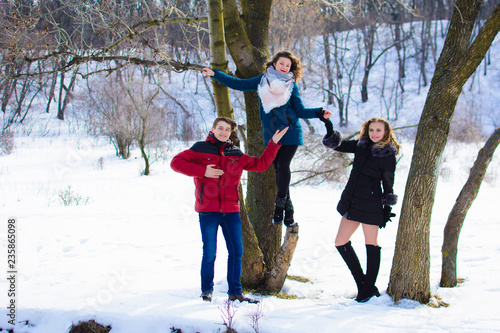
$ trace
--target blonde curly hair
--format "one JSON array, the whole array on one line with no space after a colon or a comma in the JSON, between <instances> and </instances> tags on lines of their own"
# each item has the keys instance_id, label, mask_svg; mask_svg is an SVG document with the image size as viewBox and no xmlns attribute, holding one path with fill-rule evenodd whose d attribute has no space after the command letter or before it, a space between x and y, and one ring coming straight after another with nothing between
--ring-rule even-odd
<instances>
[{"instance_id":1,"label":"blonde curly hair","mask_svg":"<svg viewBox=\"0 0 500 333\"><path fill-rule=\"evenodd\" d=\"M398 154L401 147L399 143L396 140L394 132L388 121L382 118L375 117L367 120L361 125L360 134L359 139L369 139L369 128L370 124L379 122L384 124L385 130L384 137L374 145L381 148L391 143L395 146L397 150L396 154Z\"/></svg>"}]
</instances>

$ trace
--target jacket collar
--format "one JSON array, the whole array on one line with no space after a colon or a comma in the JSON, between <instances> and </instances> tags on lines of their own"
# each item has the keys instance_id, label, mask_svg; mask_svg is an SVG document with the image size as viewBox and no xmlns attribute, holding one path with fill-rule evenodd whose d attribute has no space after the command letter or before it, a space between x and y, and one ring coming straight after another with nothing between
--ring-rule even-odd
<instances>
[{"instance_id":1,"label":"jacket collar","mask_svg":"<svg viewBox=\"0 0 500 333\"><path fill-rule=\"evenodd\" d=\"M229 139L225 142L223 142L217 139L212 131L210 131L205 141L209 142L213 144L221 149L228 147L228 148L233 146L233 143L231 139Z\"/></svg>"},{"instance_id":2,"label":"jacket collar","mask_svg":"<svg viewBox=\"0 0 500 333\"><path fill-rule=\"evenodd\" d=\"M361 148L365 149L369 149L371 148L372 155L375 157L385 157L391 155L396 155L397 149L397 147L391 142L381 147L378 146L374 144L371 140L366 138L363 138L358 141L357 145Z\"/></svg>"}]
</instances>

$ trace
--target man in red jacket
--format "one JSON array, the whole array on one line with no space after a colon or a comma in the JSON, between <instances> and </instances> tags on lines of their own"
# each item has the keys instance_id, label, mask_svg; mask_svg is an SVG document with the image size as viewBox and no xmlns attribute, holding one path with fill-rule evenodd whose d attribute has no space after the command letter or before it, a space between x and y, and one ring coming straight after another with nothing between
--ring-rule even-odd
<instances>
[{"instance_id":1,"label":"man in red jacket","mask_svg":"<svg viewBox=\"0 0 500 333\"><path fill-rule=\"evenodd\" d=\"M242 227L239 213L240 209L238 193L241 176L244 170L258 172L262 172L268 169L275 157L281 145L279 141L289 128L276 132L260 157L254 157L243 153L238 147L234 146L230 139L230 135L237 125L235 121L226 117L220 117L214 120L213 126L206 140L195 143L191 148L180 153L172 159L171 166L174 171L193 177L195 185L195 211L199 213L199 220L203 244L203 254L201 268L201 298L206 301L211 301L213 292L214 266L216 255L218 226L222 228L228 251L227 276L229 301L235 300L252 302L256 301L243 296L240 283L241 273L243 248L242 239Z\"/></svg>"}]
</instances>

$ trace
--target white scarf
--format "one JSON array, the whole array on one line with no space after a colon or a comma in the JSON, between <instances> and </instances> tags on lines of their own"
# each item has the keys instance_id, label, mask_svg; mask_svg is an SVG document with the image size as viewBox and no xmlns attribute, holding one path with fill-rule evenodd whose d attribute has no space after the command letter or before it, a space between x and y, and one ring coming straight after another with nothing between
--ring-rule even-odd
<instances>
[{"instance_id":1,"label":"white scarf","mask_svg":"<svg viewBox=\"0 0 500 333\"><path fill-rule=\"evenodd\" d=\"M291 95L293 87L293 72L283 73L276 71L274 67L270 66L267 71L262 77L257 89L265 113L269 113L273 109L281 106L287 103Z\"/></svg>"}]
</instances>

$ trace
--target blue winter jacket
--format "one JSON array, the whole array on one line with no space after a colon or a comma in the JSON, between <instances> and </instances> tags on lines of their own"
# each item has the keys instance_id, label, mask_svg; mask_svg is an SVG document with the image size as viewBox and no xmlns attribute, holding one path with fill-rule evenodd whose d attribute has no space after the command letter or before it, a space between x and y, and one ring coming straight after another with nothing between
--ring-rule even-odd
<instances>
[{"instance_id":1,"label":"blue winter jacket","mask_svg":"<svg viewBox=\"0 0 500 333\"><path fill-rule=\"evenodd\" d=\"M259 113L263 130L263 142L265 146L275 133L277 129L281 130L288 126L289 128L287 132L280 141L282 145L303 145L302 128L298 118L319 118L323 108L305 108L302 102L297 84L293 81L293 90L290 98L285 105L272 109L269 113L265 113L259 97ZM226 74L215 69L213 78L219 82L232 89L243 91L256 91L261 80L263 74L253 78L247 79L240 79Z\"/></svg>"}]
</instances>

